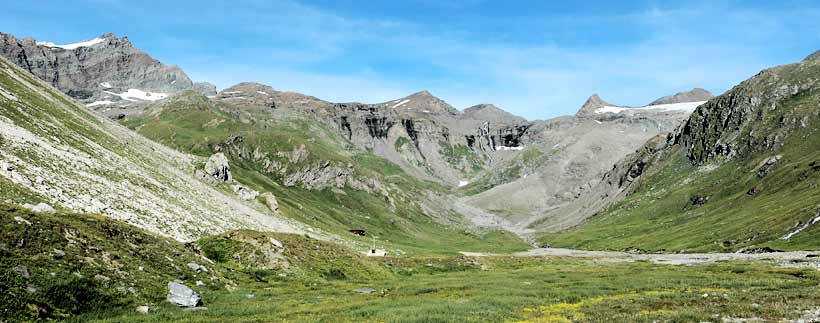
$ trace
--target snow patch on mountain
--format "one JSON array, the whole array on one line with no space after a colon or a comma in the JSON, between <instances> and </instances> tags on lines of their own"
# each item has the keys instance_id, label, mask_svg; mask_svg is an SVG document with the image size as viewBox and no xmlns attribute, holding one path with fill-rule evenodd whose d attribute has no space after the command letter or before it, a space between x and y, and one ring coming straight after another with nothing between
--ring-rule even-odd
<instances>
[{"instance_id":1,"label":"snow patch on mountain","mask_svg":"<svg viewBox=\"0 0 820 323\"><path fill-rule=\"evenodd\" d=\"M410 100L409 99L405 99L394 105L391 107L394 109L410 102Z\"/></svg>"},{"instance_id":2,"label":"snow patch on mountain","mask_svg":"<svg viewBox=\"0 0 820 323\"><path fill-rule=\"evenodd\" d=\"M695 102L674 103L670 104L662 104L646 106L638 108L621 107L615 106L605 106L594 111L596 114L611 113L620 113L624 111L644 111L649 110L672 111L680 111L693 112L697 107L706 102L707 101L699 101Z\"/></svg>"},{"instance_id":3,"label":"snow patch on mountain","mask_svg":"<svg viewBox=\"0 0 820 323\"><path fill-rule=\"evenodd\" d=\"M114 103L113 101L105 100L100 100L102 101L97 101L90 103L85 106L90 107L91 107L103 105L109 105Z\"/></svg>"},{"instance_id":4,"label":"snow patch on mountain","mask_svg":"<svg viewBox=\"0 0 820 323\"><path fill-rule=\"evenodd\" d=\"M60 48L68 50L73 50L77 48L84 47L90 47L106 40L103 38L94 38L94 39L70 44L60 45L50 42L38 42L35 44L47 47L56 48Z\"/></svg>"},{"instance_id":5,"label":"snow patch on mountain","mask_svg":"<svg viewBox=\"0 0 820 323\"><path fill-rule=\"evenodd\" d=\"M104 91L105 93L117 96L125 100L134 102L145 101L155 101L163 99L169 96L167 93L149 92L137 89L130 89L126 92L120 93L116 93L109 91Z\"/></svg>"}]
</instances>

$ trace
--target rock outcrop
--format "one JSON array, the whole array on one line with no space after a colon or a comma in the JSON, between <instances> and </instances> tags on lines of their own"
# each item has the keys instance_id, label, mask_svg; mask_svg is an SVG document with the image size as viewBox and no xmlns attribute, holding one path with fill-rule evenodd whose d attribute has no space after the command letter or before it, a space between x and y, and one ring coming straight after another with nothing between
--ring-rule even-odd
<instances>
[{"instance_id":1,"label":"rock outcrop","mask_svg":"<svg viewBox=\"0 0 820 323\"><path fill-rule=\"evenodd\" d=\"M229 183L233 181L233 178L230 170L230 166L227 158L222 152L211 155L204 166L204 171L203 178L208 182L213 184L224 183Z\"/></svg>"}]
</instances>

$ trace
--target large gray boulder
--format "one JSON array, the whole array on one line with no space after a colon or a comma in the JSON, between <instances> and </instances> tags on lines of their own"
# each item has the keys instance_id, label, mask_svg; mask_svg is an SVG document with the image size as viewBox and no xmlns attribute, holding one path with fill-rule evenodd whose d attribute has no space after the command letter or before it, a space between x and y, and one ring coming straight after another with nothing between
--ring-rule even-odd
<instances>
[{"instance_id":1,"label":"large gray boulder","mask_svg":"<svg viewBox=\"0 0 820 323\"><path fill-rule=\"evenodd\" d=\"M273 193L269 192L265 192L260 195L265 205L272 211L276 212L279 210L278 201Z\"/></svg>"},{"instance_id":2,"label":"large gray boulder","mask_svg":"<svg viewBox=\"0 0 820 323\"><path fill-rule=\"evenodd\" d=\"M185 285L178 281L173 281L168 283L168 288L167 301L177 305L181 307L195 307L202 304L201 296L197 293Z\"/></svg>"},{"instance_id":3,"label":"large gray boulder","mask_svg":"<svg viewBox=\"0 0 820 323\"><path fill-rule=\"evenodd\" d=\"M204 168L206 181L215 184L232 182L233 180L230 170L230 168L227 157L222 153L216 153L209 158Z\"/></svg>"}]
</instances>

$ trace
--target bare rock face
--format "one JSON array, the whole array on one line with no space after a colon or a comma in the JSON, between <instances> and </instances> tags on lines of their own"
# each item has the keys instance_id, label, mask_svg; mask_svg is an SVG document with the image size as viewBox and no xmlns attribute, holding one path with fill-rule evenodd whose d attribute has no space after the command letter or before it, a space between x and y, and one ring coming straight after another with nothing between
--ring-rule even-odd
<instances>
[{"instance_id":1,"label":"bare rock face","mask_svg":"<svg viewBox=\"0 0 820 323\"><path fill-rule=\"evenodd\" d=\"M194 307L198 306L202 304L201 296L190 288L178 281L168 282L168 288L167 301L181 307Z\"/></svg>"},{"instance_id":2,"label":"bare rock face","mask_svg":"<svg viewBox=\"0 0 820 323\"><path fill-rule=\"evenodd\" d=\"M216 87L211 83L195 83L177 66L165 65L134 46L127 37L118 37L109 33L93 39L72 44L60 45L49 42L37 41L31 38L19 39L10 34L0 33L0 55L68 95L94 109L98 109L111 118L124 117L129 114L140 112L146 103L163 99L173 94L188 90L192 90L207 95L215 95ZM110 106L117 106L113 111L107 111Z\"/></svg>"},{"instance_id":3,"label":"bare rock face","mask_svg":"<svg viewBox=\"0 0 820 323\"><path fill-rule=\"evenodd\" d=\"M206 163L204 170L205 172L204 177L206 181L213 184L233 182L233 179L230 170L230 168L227 157L222 153L216 153L210 157Z\"/></svg>"},{"instance_id":4,"label":"bare rock face","mask_svg":"<svg viewBox=\"0 0 820 323\"><path fill-rule=\"evenodd\" d=\"M270 192L265 192L260 195L264 203L271 211L278 212L279 208L278 202L274 194Z\"/></svg>"}]
</instances>

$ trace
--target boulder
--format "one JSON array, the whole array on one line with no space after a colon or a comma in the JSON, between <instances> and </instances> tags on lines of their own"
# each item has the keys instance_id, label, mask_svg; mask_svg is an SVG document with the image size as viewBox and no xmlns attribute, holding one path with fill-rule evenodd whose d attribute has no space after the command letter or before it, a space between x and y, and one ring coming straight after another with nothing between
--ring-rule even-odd
<instances>
[{"instance_id":1,"label":"boulder","mask_svg":"<svg viewBox=\"0 0 820 323\"><path fill-rule=\"evenodd\" d=\"M213 184L232 182L233 179L230 170L230 168L227 157L222 153L217 153L208 158L204 168L206 180Z\"/></svg>"},{"instance_id":2,"label":"boulder","mask_svg":"<svg viewBox=\"0 0 820 323\"><path fill-rule=\"evenodd\" d=\"M197 272L208 272L207 268L196 263L192 262L187 264L187 267Z\"/></svg>"},{"instance_id":3,"label":"boulder","mask_svg":"<svg viewBox=\"0 0 820 323\"><path fill-rule=\"evenodd\" d=\"M28 226L32 225L32 223L23 218L19 216L15 216L14 219L17 222L21 224L30 225Z\"/></svg>"},{"instance_id":4,"label":"boulder","mask_svg":"<svg viewBox=\"0 0 820 323\"><path fill-rule=\"evenodd\" d=\"M14 266L13 271L16 273L25 278L29 278L30 276L30 274L27 267L23 265L19 265L15 267Z\"/></svg>"},{"instance_id":5,"label":"boulder","mask_svg":"<svg viewBox=\"0 0 820 323\"><path fill-rule=\"evenodd\" d=\"M167 301L171 303L175 304L181 307L196 307L202 304L201 296L197 293L185 285L178 281L173 281L168 283L168 288Z\"/></svg>"},{"instance_id":6,"label":"boulder","mask_svg":"<svg viewBox=\"0 0 820 323\"><path fill-rule=\"evenodd\" d=\"M259 192L248 188L242 185L233 185L231 186L234 192L238 195L240 199L245 200L252 200L259 196Z\"/></svg>"},{"instance_id":7,"label":"boulder","mask_svg":"<svg viewBox=\"0 0 820 323\"><path fill-rule=\"evenodd\" d=\"M41 202L36 205L26 204L23 205L23 207L28 209L34 212L41 213L47 213L51 214L56 212L56 210L50 205L46 203Z\"/></svg>"},{"instance_id":8,"label":"boulder","mask_svg":"<svg viewBox=\"0 0 820 323\"><path fill-rule=\"evenodd\" d=\"M66 253L62 250L58 249L53 249L53 251L52 252L55 259L60 259L64 257L65 257Z\"/></svg>"},{"instance_id":9,"label":"boulder","mask_svg":"<svg viewBox=\"0 0 820 323\"><path fill-rule=\"evenodd\" d=\"M279 206L278 207L278 202L274 194L270 192L265 192L260 195L264 203L271 211L278 212Z\"/></svg>"},{"instance_id":10,"label":"boulder","mask_svg":"<svg viewBox=\"0 0 820 323\"><path fill-rule=\"evenodd\" d=\"M108 277L104 275L98 274L94 276L94 280L99 282L102 283L107 283L111 281L111 278Z\"/></svg>"},{"instance_id":11,"label":"boulder","mask_svg":"<svg viewBox=\"0 0 820 323\"><path fill-rule=\"evenodd\" d=\"M139 306L136 308L136 312L142 314L146 314L150 311L150 307L148 306Z\"/></svg>"}]
</instances>

